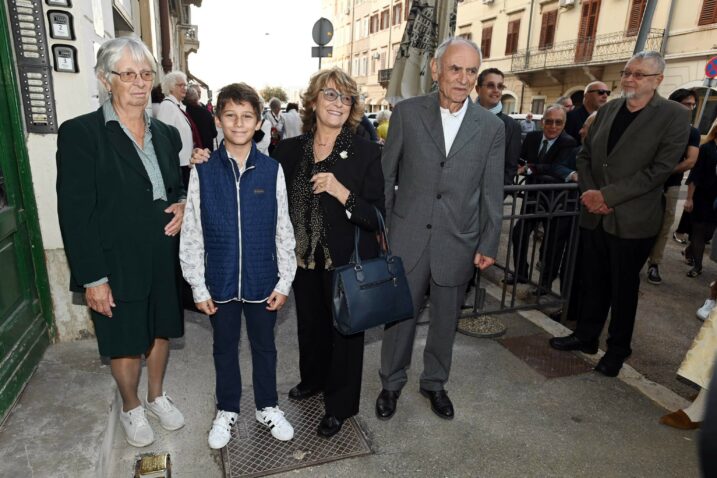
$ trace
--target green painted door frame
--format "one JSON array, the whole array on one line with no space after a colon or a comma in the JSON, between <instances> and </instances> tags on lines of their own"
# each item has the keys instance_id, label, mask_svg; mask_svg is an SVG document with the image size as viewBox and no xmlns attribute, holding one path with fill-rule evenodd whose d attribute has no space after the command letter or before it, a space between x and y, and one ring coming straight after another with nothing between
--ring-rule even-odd
<instances>
[{"instance_id":1,"label":"green painted door frame","mask_svg":"<svg viewBox=\"0 0 717 478\"><path fill-rule=\"evenodd\" d=\"M49 285L27 150L25 144L23 121L18 95L18 91L5 3L0 0L0 174L2 178L0 204L0 420L5 415L32 374L55 332Z\"/></svg>"}]
</instances>

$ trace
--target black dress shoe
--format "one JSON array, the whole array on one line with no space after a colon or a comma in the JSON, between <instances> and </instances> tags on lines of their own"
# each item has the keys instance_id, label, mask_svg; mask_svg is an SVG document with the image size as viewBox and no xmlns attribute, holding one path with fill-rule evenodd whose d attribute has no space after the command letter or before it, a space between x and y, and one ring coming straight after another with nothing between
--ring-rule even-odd
<instances>
[{"instance_id":1,"label":"black dress shoe","mask_svg":"<svg viewBox=\"0 0 717 478\"><path fill-rule=\"evenodd\" d=\"M574 333L565 337L555 337L550 339L549 343L552 348L562 351L569 351L578 350L587 354L595 354L598 350L598 341L590 342L585 342L579 339Z\"/></svg>"},{"instance_id":2,"label":"black dress shoe","mask_svg":"<svg viewBox=\"0 0 717 478\"><path fill-rule=\"evenodd\" d=\"M288 394L288 397L293 400L303 400L311 397L321 392L317 389L312 389L304 388L299 384L291 389Z\"/></svg>"},{"instance_id":3,"label":"black dress shoe","mask_svg":"<svg viewBox=\"0 0 717 478\"><path fill-rule=\"evenodd\" d=\"M508 285L512 285L516 283L521 283L523 284L528 283L528 278L522 275L516 275L510 272L507 272L504 278L504 283Z\"/></svg>"},{"instance_id":4,"label":"black dress shoe","mask_svg":"<svg viewBox=\"0 0 717 478\"><path fill-rule=\"evenodd\" d=\"M388 420L395 414L397 401L400 395L400 391L391 391L382 389L376 401L375 409L377 418L381 420Z\"/></svg>"},{"instance_id":5,"label":"black dress shoe","mask_svg":"<svg viewBox=\"0 0 717 478\"><path fill-rule=\"evenodd\" d=\"M431 408L433 412L441 418L450 420L454 418L454 409L452 403L445 390L431 391L420 388L420 393L431 401Z\"/></svg>"},{"instance_id":6,"label":"black dress shoe","mask_svg":"<svg viewBox=\"0 0 717 478\"><path fill-rule=\"evenodd\" d=\"M344 420L328 414L325 414L320 423L317 430L318 435L327 438L329 438L335 435L341 430Z\"/></svg>"},{"instance_id":7,"label":"black dress shoe","mask_svg":"<svg viewBox=\"0 0 717 478\"><path fill-rule=\"evenodd\" d=\"M623 364L623 360L611 358L605 355L600 359L594 370L608 377L616 377L619 373L621 369Z\"/></svg>"}]
</instances>

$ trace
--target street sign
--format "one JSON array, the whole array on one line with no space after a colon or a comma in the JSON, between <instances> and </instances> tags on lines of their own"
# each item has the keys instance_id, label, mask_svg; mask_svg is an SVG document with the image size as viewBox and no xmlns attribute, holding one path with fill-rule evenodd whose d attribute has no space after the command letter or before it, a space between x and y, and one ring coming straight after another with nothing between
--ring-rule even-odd
<instances>
[{"instance_id":1,"label":"street sign","mask_svg":"<svg viewBox=\"0 0 717 478\"><path fill-rule=\"evenodd\" d=\"M333 36L334 29L332 23L326 18L322 17L314 24L312 32L312 36L315 43L321 46L327 45L331 40Z\"/></svg>"},{"instance_id":2,"label":"street sign","mask_svg":"<svg viewBox=\"0 0 717 478\"><path fill-rule=\"evenodd\" d=\"M314 46L316 47L312 47L312 57L317 58L330 57L328 58L332 57L332 53L333 47L331 46Z\"/></svg>"},{"instance_id":3,"label":"street sign","mask_svg":"<svg viewBox=\"0 0 717 478\"><path fill-rule=\"evenodd\" d=\"M711 79L717 77L717 57L712 57L707 63L705 67L705 73L706 77Z\"/></svg>"}]
</instances>

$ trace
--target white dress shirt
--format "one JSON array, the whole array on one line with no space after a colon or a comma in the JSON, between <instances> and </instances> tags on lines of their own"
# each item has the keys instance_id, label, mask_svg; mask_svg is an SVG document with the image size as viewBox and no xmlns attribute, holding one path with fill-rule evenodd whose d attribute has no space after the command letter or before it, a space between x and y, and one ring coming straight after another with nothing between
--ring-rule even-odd
<instances>
[{"instance_id":1,"label":"white dress shirt","mask_svg":"<svg viewBox=\"0 0 717 478\"><path fill-rule=\"evenodd\" d=\"M470 98L469 96L464 102L460 110L452 114L447 108L440 107L441 118L442 122L445 146L446 155L448 155L462 123Z\"/></svg>"},{"instance_id":2,"label":"white dress shirt","mask_svg":"<svg viewBox=\"0 0 717 478\"><path fill-rule=\"evenodd\" d=\"M175 127L179 132L182 143L182 148L179 154L179 162L180 166L189 166L191 154L193 147L193 140L191 127L183 111L185 111L185 106L178 101L173 95L168 95L160 104L158 108L156 118L164 123Z\"/></svg>"},{"instance_id":3,"label":"white dress shirt","mask_svg":"<svg viewBox=\"0 0 717 478\"><path fill-rule=\"evenodd\" d=\"M283 120L284 124L284 130L283 139L286 139L298 136L302 134L302 123L301 118L297 110L292 109L282 115Z\"/></svg>"}]
</instances>

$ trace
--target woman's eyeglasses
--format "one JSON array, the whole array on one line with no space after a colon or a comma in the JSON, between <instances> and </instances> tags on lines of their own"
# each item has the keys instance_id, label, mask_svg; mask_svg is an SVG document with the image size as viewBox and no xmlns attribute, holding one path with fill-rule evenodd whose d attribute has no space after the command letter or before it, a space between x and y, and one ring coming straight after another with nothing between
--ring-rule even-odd
<instances>
[{"instance_id":1,"label":"woman's eyeglasses","mask_svg":"<svg viewBox=\"0 0 717 478\"><path fill-rule=\"evenodd\" d=\"M153 81L155 76L155 72L150 70L143 70L138 73L133 71L127 71L121 72L111 71L112 74L119 76L120 81L127 83L135 81L138 75L145 81Z\"/></svg>"},{"instance_id":2,"label":"woman's eyeglasses","mask_svg":"<svg viewBox=\"0 0 717 478\"><path fill-rule=\"evenodd\" d=\"M336 99L340 99L341 103L347 106L352 106L355 102L355 97L348 95L340 93L334 89L330 88L324 88L320 90L323 94L325 99L330 102L334 102Z\"/></svg>"}]
</instances>

